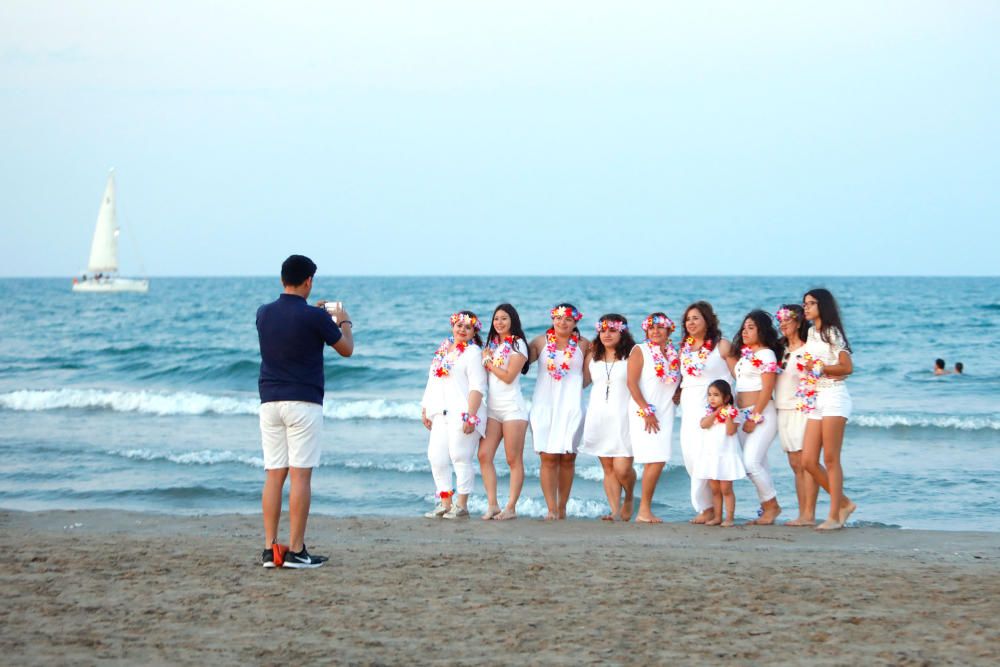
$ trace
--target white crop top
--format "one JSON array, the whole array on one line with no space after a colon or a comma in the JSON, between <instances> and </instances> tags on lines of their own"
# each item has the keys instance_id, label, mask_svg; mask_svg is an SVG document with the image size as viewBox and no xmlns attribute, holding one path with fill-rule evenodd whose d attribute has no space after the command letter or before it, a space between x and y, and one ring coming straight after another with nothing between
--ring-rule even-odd
<instances>
[{"instance_id":1,"label":"white crop top","mask_svg":"<svg viewBox=\"0 0 1000 667\"><path fill-rule=\"evenodd\" d=\"M736 389L737 393L753 391L760 391L762 387L762 373L778 373L777 361L773 351L768 348L761 348L753 353L746 346L741 352L741 357L736 364L734 369Z\"/></svg>"}]
</instances>

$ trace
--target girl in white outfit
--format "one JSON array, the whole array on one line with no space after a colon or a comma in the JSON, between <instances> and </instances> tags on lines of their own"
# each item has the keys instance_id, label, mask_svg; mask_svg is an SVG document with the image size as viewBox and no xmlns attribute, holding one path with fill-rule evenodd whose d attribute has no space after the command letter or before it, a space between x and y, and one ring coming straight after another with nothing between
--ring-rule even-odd
<instances>
[{"instance_id":1,"label":"girl in white outfit","mask_svg":"<svg viewBox=\"0 0 1000 667\"><path fill-rule=\"evenodd\" d=\"M806 340L807 355L800 392L801 407L808 415L803 447L803 457L806 468L820 486L830 494L830 508L828 518L816 528L820 530L833 530L842 528L857 506L843 493L843 473L840 458L846 424L851 414L852 402L844 380L853 370L850 347L843 329L838 305L832 294L826 289L819 288L808 291L803 298L803 309L806 318L813 323ZM819 461L821 450L825 467Z\"/></svg>"},{"instance_id":2,"label":"girl in white outfit","mask_svg":"<svg viewBox=\"0 0 1000 667\"><path fill-rule=\"evenodd\" d=\"M630 520L633 507L633 492L636 478L629 432L629 398L627 360L635 345L625 317L614 313L603 315L595 327L597 333L587 358L590 377L593 383L586 415L581 452L598 457L603 469L604 477L603 485L611 511L601 519L609 521Z\"/></svg>"},{"instance_id":3,"label":"girl in white outfit","mask_svg":"<svg viewBox=\"0 0 1000 667\"><path fill-rule=\"evenodd\" d=\"M715 380L709 386L707 392L708 407L705 414L700 420L700 427L704 429L703 442L696 464L696 475L709 480L713 503L713 516L704 524L728 527L734 526L735 498L731 482L745 477L737 432L739 421L739 411L734 407L731 387L725 380ZM723 517L723 504L728 517Z\"/></svg>"},{"instance_id":4,"label":"girl in white outfit","mask_svg":"<svg viewBox=\"0 0 1000 667\"><path fill-rule=\"evenodd\" d=\"M675 408L673 397L678 385L680 370L679 355L669 339L676 326L664 312L654 312L641 324L647 339L632 350L628 364L628 384L631 397L629 414L631 443L636 462L644 464L641 500L636 522L663 523L652 511L651 504L660 475L671 454L671 442Z\"/></svg>"},{"instance_id":5,"label":"girl in white outfit","mask_svg":"<svg viewBox=\"0 0 1000 667\"><path fill-rule=\"evenodd\" d=\"M589 382L589 370L583 362L589 348L589 342L581 337L577 325L582 315L572 304L562 303L551 310L552 326L545 334L532 340L529 346L529 363L539 358L538 373L529 418L534 447L541 459L540 481L548 509L546 520L564 519L575 470L575 460L583 429L582 390Z\"/></svg>"},{"instance_id":6,"label":"girl in white outfit","mask_svg":"<svg viewBox=\"0 0 1000 667\"><path fill-rule=\"evenodd\" d=\"M739 437L743 450L743 462L748 476L756 488L760 504L757 518L749 523L757 525L773 525L777 516L781 513L767 457L768 451L778 433L777 414L772 397L778 370L777 355L780 351L777 333L768 314L762 310L753 310L745 318L739 332L734 338L732 349L735 354L738 349L738 358L732 358L738 407L741 411Z\"/></svg>"},{"instance_id":7,"label":"girl in white outfit","mask_svg":"<svg viewBox=\"0 0 1000 667\"><path fill-rule=\"evenodd\" d=\"M467 502L473 486L474 476L473 460L478 442L484 431L486 411L483 401L487 385L487 376L482 364L482 357L479 319L470 311L461 311L451 316L452 334L439 347L431 363L426 388L421 402L423 423L430 433L428 452L438 500L436 507L425 515L429 518L455 519L468 517ZM454 491L452 485L452 472L453 468L456 480Z\"/></svg>"},{"instance_id":8,"label":"girl in white outfit","mask_svg":"<svg viewBox=\"0 0 1000 667\"><path fill-rule=\"evenodd\" d=\"M704 523L713 517L712 497L707 479L699 479L694 473L694 467L703 439L701 424L707 405L706 389L713 380L723 379L731 384L732 378L726 359L730 351L729 342L722 339L717 318L710 304L704 301L697 301L686 308L683 319L685 337L680 350L681 377L679 402L682 410L680 440L685 467L691 479L691 502L697 514L691 523Z\"/></svg>"},{"instance_id":9,"label":"girl in white outfit","mask_svg":"<svg viewBox=\"0 0 1000 667\"><path fill-rule=\"evenodd\" d=\"M786 526L814 526L818 487L810 474L806 472L802 459L803 440L808 416L798 409L796 395L805 363L804 357L808 325L801 306L794 304L785 304L777 311L776 316L782 337L779 341L783 348L774 393L774 402L777 409L779 441L786 454L795 478L795 485L798 502L798 515L796 519L786 522Z\"/></svg>"},{"instance_id":10,"label":"girl in white outfit","mask_svg":"<svg viewBox=\"0 0 1000 667\"><path fill-rule=\"evenodd\" d=\"M516 505L523 485L524 475L523 450L528 423L528 409L521 392L520 376L528 370L528 348L518 313L511 304L504 303L496 307L483 356L483 363L489 377L489 389L487 397L487 423L485 436L480 443L478 456L483 483L488 499L488 508L482 519L508 520L516 518ZM510 492L506 507L501 511L497 498L497 478L494 459L502 439L510 472Z\"/></svg>"}]
</instances>

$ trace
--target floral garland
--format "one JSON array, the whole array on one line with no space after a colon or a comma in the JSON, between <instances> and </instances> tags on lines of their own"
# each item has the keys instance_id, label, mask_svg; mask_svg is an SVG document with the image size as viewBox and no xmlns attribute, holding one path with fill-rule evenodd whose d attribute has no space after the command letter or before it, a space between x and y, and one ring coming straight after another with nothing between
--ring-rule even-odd
<instances>
[{"instance_id":1,"label":"floral garland","mask_svg":"<svg viewBox=\"0 0 1000 667\"><path fill-rule=\"evenodd\" d=\"M678 382L680 378L680 360L676 350L672 344L668 341L664 349L657 345L646 339L645 344L650 353L652 360L655 373L660 382L666 384Z\"/></svg>"},{"instance_id":2,"label":"floral garland","mask_svg":"<svg viewBox=\"0 0 1000 667\"><path fill-rule=\"evenodd\" d=\"M663 326L667 328L669 336L676 329L674 322L668 317L661 315L650 315L642 322L642 330L646 331L653 326Z\"/></svg>"},{"instance_id":3,"label":"floral garland","mask_svg":"<svg viewBox=\"0 0 1000 667\"><path fill-rule=\"evenodd\" d=\"M748 346L741 347L741 358L750 362L753 367L763 373L780 373L780 369L777 362L765 362L761 359L757 357L755 352Z\"/></svg>"},{"instance_id":4,"label":"floral garland","mask_svg":"<svg viewBox=\"0 0 1000 667\"><path fill-rule=\"evenodd\" d=\"M789 308L782 307L776 312L775 316L779 324L785 322L786 320L797 319L796 314Z\"/></svg>"},{"instance_id":5,"label":"floral garland","mask_svg":"<svg viewBox=\"0 0 1000 667\"><path fill-rule=\"evenodd\" d=\"M823 362L806 352L796 364L800 377L799 384L795 394L796 402L795 409L800 412L808 414L815 410L818 381L823 372ZM810 361L814 363L810 371L805 370Z\"/></svg>"},{"instance_id":6,"label":"floral garland","mask_svg":"<svg viewBox=\"0 0 1000 667\"><path fill-rule=\"evenodd\" d=\"M563 359L561 363L556 362L559 352L556 347L557 342L554 329L550 328L546 333L546 339L547 343L546 348L547 359L546 366L547 371L553 380L559 381L569 373L570 367L569 365L577 349L578 345L579 336L574 333L570 338L566 347L562 352Z\"/></svg>"},{"instance_id":7,"label":"floral garland","mask_svg":"<svg viewBox=\"0 0 1000 667\"><path fill-rule=\"evenodd\" d=\"M605 331L611 331L624 332L628 330L628 326L625 322L614 320L602 320L596 324L595 328L597 335Z\"/></svg>"},{"instance_id":8,"label":"floral garland","mask_svg":"<svg viewBox=\"0 0 1000 667\"><path fill-rule=\"evenodd\" d=\"M579 322L582 318L582 313L574 307L561 306L554 308L549 312L552 319L559 317L571 317L574 321Z\"/></svg>"},{"instance_id":9,"label":"floral garland","mask_svg":"<svg viewBox=\"0 0 1000 667\"><path fill-rule=\"evenodd\" d=\"M734 406L730 405L723 407L715 417L716 422L721 424L726 422L727 417L734 420L738 418L739 412ZM715 409L709 406L706 411L706 416L712 415Z\"/></svg>"},{"instance_id":10,"label":"floral garland","mask_svg":"<svg viewBox=\"0 0 1000 667\"><path fill-rule=\"evenodd\" d=\"M469 324L473 326L475 331L477 332L481 331L482 325L478 318L474 315L470 315L458 312L451 315L450 320L452 326L460 322Z\"/></svg>"},{"instance_id":11,"label":"floral garland","mask_svg":"<svg viewBox=\"0 0 1000 667\"><path fill-rule=\"evenodd\" d=\"M455 343L454 338L450 336L444 340L435 353L431 363L431 374L437 377L446 377L450 375L451 369L455 362L468 347L468 343L464 342ZM453 343L455 348L448 352Z\"/></svg>"},{"instance_id":12,"label":"floral garland","mask_svg":"<svg viewBox=\"0 0 1000 667\"><path fill-rule=\"evenodd\" d=\"M695 377L700 377L703 373L705 364L707 359L714 347L713 343L709 340L705 340L701 348L696 353L692 351L692 347L694 340L693 336L689 336L684 339L680 352L683 371L686 376Z\"/></svg>"},{"instance_id":13,"label":"floral garland","mask_svg":"<svg viewBox=\"0 0 1000 667\"><path fill-rule=\"evenodd\" d=\"M488 361L494 368L502 368L506 367L508 360L514 349L514 344L515 340L513 336L508 336L503 338L503 342L500 343L498 338L495 338L488 343L488 349L491 355Z\"/></svg>"}]
</instances>

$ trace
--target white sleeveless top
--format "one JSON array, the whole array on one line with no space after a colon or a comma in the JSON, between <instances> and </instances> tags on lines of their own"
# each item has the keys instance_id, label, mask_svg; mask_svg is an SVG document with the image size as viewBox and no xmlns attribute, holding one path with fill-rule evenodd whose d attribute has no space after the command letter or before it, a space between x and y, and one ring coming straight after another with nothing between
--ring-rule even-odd
<instances>
[{"instance_id":1,"label":"white sleeveless top","mask_svg":"<svg viewBox=\"0 0 1000 667\"><path fill-rule=\"evenodd\" d=\"M741 357L737 362L734 369L736 389L736 393L755 391L760 391L762 387L762 373L778 373L777 361L774 353L771 349L764 347L754 352L748 357L743 356L741 350Z\"/></svg>"},{"instance_id":2,"label":"white sleeveless top","mask_svg":"<svg viewBox=\"0 0 1000 667\"><path fill-rule=\"evenodd\" d=\"M796 408L796 401L795 394L798 388L801 376L799 369L799 364L803 363L803 357L806 352L806 347L804 343L793 351L786 348L783 359L785 366L776 379L774 395L774 402L777 410L791 410Z\"/></svg>"},{"instance_id":3,"label":"white sleeveless top","mask_svg":"<svg viewBox=\"0 0 1000 667\"><path fill-rule=\"evenodd\" d=\"M675 407L673 401L673 396L677 387L677 380L670 375L669 363L672 356L673 347L670 343L664 355L664 361L667 366L664 370L666 381L660 381L649 345L645 342L635 346L642 352L643 365L639 381L639 388L646 402L655 406L660 429L657 433L646 433L644 419L636 414L640 406L633 399L629 403L630 436L635 463L653 463L666 462L670 460Z\"/></svg>"},{"instance_id":4,"label":"white sleeveless top","mask_svg":"<svg viewBox=\"0 0 1000 667\"><path fill-rule=\"evenodd\" d=\"M665 408L668 403L672 406L673 396L677 387L677 379L671 377L669 367L664 369L665 377L663 381L657 375L652 353L648 344L644 342L636 345L643 357L643 365L639 382L639 388L647 402L655 405L658 410ZM668 343L664 352L665 362L668 366L672 355L677 353L672 344Z\"/></svg>"},{"instance_id":5,"label":"white sleeveless top","mask_svg":"<svg viewBox=\"0 0 1000 667\"><path fill-rule=\"evenodd\" d=\"M559 380L553 379L547 369L547 353L544 346L537 363L538 373L533 395L529 419L532 433L533 445L536 452L553 454L576 453L582 435L583 419L582 399L584 351L578 346L569 362L568 372ZM564 350L557 350L556 364L562 364L564 357Z\"/></svg>"},{"instance_id":6,"label":"white sleeveless top","mask_svg":"<svg viewBox=\"0 0 1000 667\"><path fill-rule=\"evenodd\" d=\"M490 405L498 405L512 402L518 404L523 402L520 383L521 373L519 372L511 383L507 383L491 373L488 374L489 386L488 398ZM501 344L494 352L493 359L487 358L486 363L493 363L495 367L505 370L509 367L511 357L515 354L521 354L527 361L528 355L527 344L519 337L512 346L507 345L510 349L506 359L504 360L505 344ZM493 362L500 362L499 367Z\"/></svg>"},{"instance_id":7,"label":"white sleeveless top","mask_svg":"<svg viewBox=\"0 0 1000 667\"><path fill-rule=\"evenodd\" d=\"M589 362L590 372L593 383L586 413L581 452L597 456L614 457L628 457L632 455L629 437L629 423L628 419L630 396L627 384L627 360L617 360L613 362L593 360Z\"/></svg>"},{"instance_id":8,"label":"white sleeveless top","mask_svg":"<svg viewBox=\"0 0 1000 667\"><path fill-rule=\"evenodd\" d=\"M841 331L833 326L828 329L829 344L823 340L821 334L815 327L811 327L808 332L805 348L813 357L822 361L824 365L833 365L839 363L839 353L847 350L845 340ZM841 379L834 379L821 376L816 385L818 389L828 388L844 381Z\"/></svg>"},{"instance_id":9,"label":"white sleeveless top","mask_svg":"<svg viewBox=\"0 0 1000 667\"><path fill-rule=\"evenodd\" d=\"M726 361L721 357L718 345L707 355L700 375L696 376L692 374L697 364L701 362L697 351L690 353L680 352L681 368L681 387L685 389L692 388L706 388L712 382L718 379L723 379L732 384L732 378Z\"/></svg>"}]
</instances>

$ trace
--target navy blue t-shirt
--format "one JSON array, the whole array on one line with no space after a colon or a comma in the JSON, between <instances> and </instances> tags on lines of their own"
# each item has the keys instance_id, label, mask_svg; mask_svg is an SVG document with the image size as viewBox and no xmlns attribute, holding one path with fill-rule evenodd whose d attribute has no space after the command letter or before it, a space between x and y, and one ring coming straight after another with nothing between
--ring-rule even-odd
<instances>
[{"instance_id":1,"label":"navy blue t-shirt","mask_svg":"<svg viewBox=\"0 0 1000 667\"><path fill-rule=\"evenodd\" d=\"M256 319L261 357L259 388L261 402L287 401L300 401L323 404L324 380L323 355L325 345L333 345L341 339L342 333L325 309L310 306L303 297L285 293L275 301L261 306L257 312Z\"/></svg>"}]
</instances>

